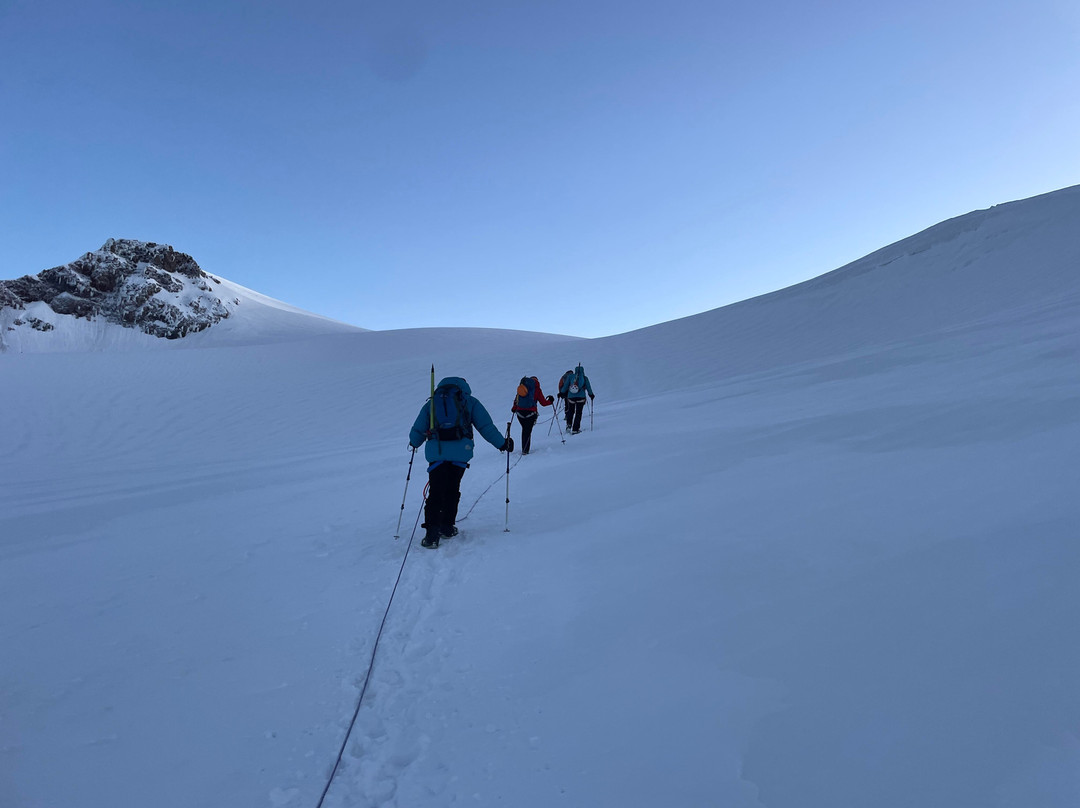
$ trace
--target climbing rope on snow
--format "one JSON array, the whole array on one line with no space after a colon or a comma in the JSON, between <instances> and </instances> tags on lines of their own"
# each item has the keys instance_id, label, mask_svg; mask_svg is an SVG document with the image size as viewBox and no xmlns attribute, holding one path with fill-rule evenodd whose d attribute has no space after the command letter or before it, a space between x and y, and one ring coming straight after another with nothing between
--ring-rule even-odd
<instances>
[{"instance_id":1,"label":"climbing rope on snow","mask_svg":"<svg viewBox=\"0 0 1080 808\"><path fill-rule=\"evenodd\" d=\"M458 522L465 521L479 502L503 477L504 473L502 471L499 476L480 494L469 509L464 516L457 519ZM516 467L517 464L521 462L522 457L520 454L511 466L511 470Z\"/></svg>"},{"instance_id":2,"label":"climbing rope on snow","mask_svg":"<svg viewBox=\"0 0 1080 808\"><path fill-rule=\"evenodd\" d=\"M361 705L370 681L377 651L397 589L402 577L405 566L416 532L416 525L419 521L427 497L428 487L425 486L423 499L403 558L373 645L365 678L357 701L356 706L334 764L317 804L317 808L322 808L326 795L339 768L349 739L355 726Z\"/></svg>"},{"instance_id":3,"label":"climbing rope on snow","mask_svg":"<svg viewBox=\"0 0 1080 808\"><path fill-rule=\"evenodd\" d=\"M423 500L415 521L413 529L373 645L366 674L356 706L329 776L318 801L316 808L321 808L342 761L344 753L358 718L360 709L370 681L378 648L398 586L402 578L406 562L410 552L419 522L427 497L429 486L425 486ZM466 519L479 502L504 476L501 474L478 496L464 517L458 518L459 522ZM520 455L509 468L515 467L522 460Z\"/></svg>"}]
</instances>

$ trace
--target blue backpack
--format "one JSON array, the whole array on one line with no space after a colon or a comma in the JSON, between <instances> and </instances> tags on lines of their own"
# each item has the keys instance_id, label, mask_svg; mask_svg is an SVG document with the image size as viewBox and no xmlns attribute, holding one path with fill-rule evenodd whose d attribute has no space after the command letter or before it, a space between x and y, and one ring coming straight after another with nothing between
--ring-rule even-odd
<instances>
[{"instance_id":1,"label":"blue backpack","mask_svg":"<svg viewBox=\"0 0 1080 808\"><path fill-rule=\"evenodd\" d=\"M536 397L535 393L537 381L532 377L522 377L517 390L517 397L515 401L515 406L520 409L527 410L533 410L536 406Z\"/></svg>"},{"instance_id":2,"label":"blue backpack","mask_svg":"<svg viewBox=\"0 0 1080 808\"><path fill-rule=\"evenodd\" d=\"M432 403L436 436L441 441L451 441L474 437L469 419L466 399L462 391L456 385L449 385L436 388Z\"/></svg>"}]
</instances>

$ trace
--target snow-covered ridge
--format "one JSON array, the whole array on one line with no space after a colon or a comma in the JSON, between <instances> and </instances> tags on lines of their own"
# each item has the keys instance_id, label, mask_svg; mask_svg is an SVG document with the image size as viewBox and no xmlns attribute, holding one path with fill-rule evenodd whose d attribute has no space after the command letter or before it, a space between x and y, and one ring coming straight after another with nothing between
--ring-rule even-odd
<instances>
[{"instance_id":1,"label":"snow-covered ridge","mask_svg":"<svg viewBox=\"0 0 1080 808\"><path fill-rule=\"evenodd\" d=\"M586 362L612 355L607 344L617 347L620 361L637 376L632 385L640 389L646 379L662 379L665 388L688 386L743 373L760 372L812 360L871 352L881 347L1014 316L1080 296L1080 185L1025 200L998 205L946 220L819 277L771 293L692 316L585 343L579 353ZM680 344L678 361L656 345Z\"/></svg>"},{"instance_id":2,"label":"snow-covered ridge","mask_svg":"<svg viewBox=\"0 0 1080 808\"><path fill-rule=\"evenodd\" d=\"M9 281L0 281L0 351L31 352L98 349L154 345L189 338L215 327L224 332L213 343L268 340L360 329L306 312L206 273L191 256L166 245L123 239L109 239L102 247L67 264ZM220 324L238 319L242 321L224 330Z\"/></svg>"}]
</instances>

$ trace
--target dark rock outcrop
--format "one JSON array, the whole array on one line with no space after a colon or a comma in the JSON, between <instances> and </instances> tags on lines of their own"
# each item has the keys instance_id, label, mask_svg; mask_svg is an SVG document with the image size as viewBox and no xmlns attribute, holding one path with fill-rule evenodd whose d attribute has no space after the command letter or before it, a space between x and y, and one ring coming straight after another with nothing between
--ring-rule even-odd
<instances>
[{"instance_id":1,"label":"dark rock outcrop","mask_svg":"<svg viewBox=\"0 0 1080 808\"><path fill-rule=\"evenodd\" d=\"M167 339L175 339L206 329L230 315L229 307L215 294L212 283L221 283L203 271L191 256L178 252L169 246L130 240L109 239L99 251L88 253L68 264L9 281L0 281L0 306L21 310L31 303L44 302L57 314L90 319L97 318Z\"/></svg>"}]
</instances>

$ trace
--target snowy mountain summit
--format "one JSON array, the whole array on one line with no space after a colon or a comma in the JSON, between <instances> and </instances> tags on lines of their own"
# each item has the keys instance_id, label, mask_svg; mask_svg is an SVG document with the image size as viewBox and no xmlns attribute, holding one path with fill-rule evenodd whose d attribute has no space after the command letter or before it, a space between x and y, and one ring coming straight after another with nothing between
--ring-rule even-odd
<instances>
[{"instance_id":1,"label":"snowy mountain summit","mask_svg":"<svg viewBox=\"0 0 1080 808\"><path fill-rule=\"evenodd\" d=\"M0 302L15 309L26 310L28 304L43 302L56 314L90 319L99 318L107 322L139 330L157 337L175 339L203 330L230 316L230 307L239 304L238 300L223 301L213 287L222 282L205 273L192 257L169 246L124 239L109 239L99 250L87 253L73 262L12 281L0 281ZM45 331L51 330L52 324L32 315L14 320L8 328L27 327Z\"/></svg>"},{"instance_id":2,"label":"snowy mountain summit","mask_svg":"<svg viewBox=\"0 0 1080 808\"><path fill-rule=\"evenodd\" d=\"M244 302L254 304L247 308L264 310L244 327L227 329L235 340L238 331L245 334L248 342L262 335L270 338L281 337L283 331L294 337L308 332L354 330L358 329L280 303L205 272L191 256L166 245L127 239L109 239L102 247L67 264L13 280L0 281L0 350L33 351L82 350L180 339L203 332L235 316ZM132 333L118 334L118 328Z\"/></svg>"}]
</instances>

